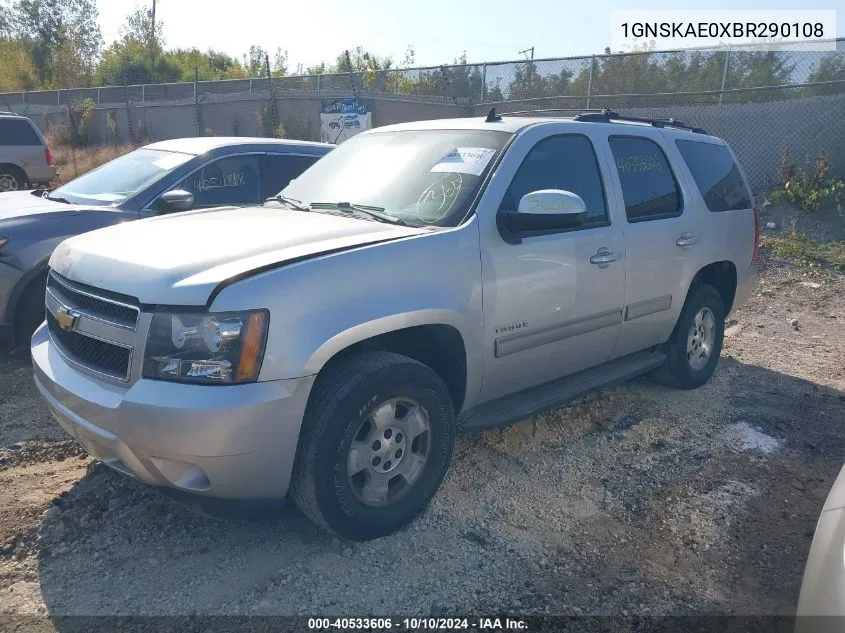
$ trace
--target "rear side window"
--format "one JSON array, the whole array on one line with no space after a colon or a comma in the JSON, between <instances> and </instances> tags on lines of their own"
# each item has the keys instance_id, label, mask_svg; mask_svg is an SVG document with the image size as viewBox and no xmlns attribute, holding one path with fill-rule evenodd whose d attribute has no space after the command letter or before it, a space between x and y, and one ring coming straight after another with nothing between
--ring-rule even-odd
<instances>
[{"instance_id":1,"label":"rear side window","mask_svg":"<svg viewBox=\"0 0 845 633\"><path fill-rule=\"evenodd\" d=\"M41 146L43 142L27 120L21 119L5 119L0 116L0 145L13 146Z\"/></svg>"},{"instance_id":2,"label":"rear side window","mask_svg":"<svg viewBox=\"0 0 845 633\"><path fill-rule=\"evenodd\" d=\"M264 177L265 185L265 194L270 197L282 191L291 181L297 177L315 162L320 157L311 156L276 154L267 154L265 158L266 172Z\"/></svg>"},{"instance_id":3,"label":"rear side window","mask_svg":"<svg viewBox=\"0 0 845 633\"><path fill-rule=\"evenodd\" d=\"M676 144L694 179L708 209L713 212L747 209L751 208L751 198L732 155L726 146L687 140L676 140Z\"/></svg>"},{"instance_id":4,"label":"rear side window","mask_svg":"<svg viewBox=\"0 0 845 633\"><path fill-rule=\"evenodd\" d=\"M610 136L609 141L621 184L628 222L633 222L660 219L677 216L681 213L681 195L675 179L663 150L654 142L647 138L627 136Z\"/></svg>"}]
</instances>

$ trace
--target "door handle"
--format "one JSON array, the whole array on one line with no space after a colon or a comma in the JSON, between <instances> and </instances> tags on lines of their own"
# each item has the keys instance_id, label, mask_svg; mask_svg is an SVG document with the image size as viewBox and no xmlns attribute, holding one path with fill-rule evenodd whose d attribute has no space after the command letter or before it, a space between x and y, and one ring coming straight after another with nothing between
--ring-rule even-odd
<instances>
[{"instance_id":1,"label":"door handle","mask_svg":"<svg viewBox=\"0 0 845 633\"><path fill-rule=\"evenodd\" d=\"M676 241L676 245L680 247L690 246L695 244L701 239L697 236L686 233L683 233Z\"/></svg>"},{"instance_id":2,"label":"door handle","mask_svg":"<svg viewBox=\"0 0 845 633\"><path fill-rule=\"evenodd\" d=\"M611 263L620 259L621 255L619 252L615 252L605 248L603 248L598 250L596 254L590 257L590 263L599 265Z\"/></svg>"}]
</instances>

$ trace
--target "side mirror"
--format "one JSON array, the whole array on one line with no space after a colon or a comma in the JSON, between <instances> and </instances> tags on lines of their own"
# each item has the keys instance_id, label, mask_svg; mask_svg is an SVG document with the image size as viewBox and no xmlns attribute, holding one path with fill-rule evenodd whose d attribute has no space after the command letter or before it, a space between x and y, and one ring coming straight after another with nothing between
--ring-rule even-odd
<instances>
[{"instance_id":1,"label":"side mirror","mask_svg":"<svg viewBox=\"0 0 845 633\"><path fill-rule=\"evenodd\" d=\"M192 209L194 205L194 195L190 192L179 189L175 189L166 192L160 197L156 205L156 210L161 213L166 213L184 211Z\"/></svg>"},{"instance_id":2,"label":"side mirror","mask_svg":"<svg viewBox=\"0 0 845 633\"><path fill-rule=\"evenodd\" d=\"M499 230L507 243L519 243L522 234L538 231L568 230L584 225L587 216L586 205L582 198L574 193L563 190L548 189L535 191L525 195L520 199L517 210L503 213L498 216Z\"/></svg>"}]
</instances>

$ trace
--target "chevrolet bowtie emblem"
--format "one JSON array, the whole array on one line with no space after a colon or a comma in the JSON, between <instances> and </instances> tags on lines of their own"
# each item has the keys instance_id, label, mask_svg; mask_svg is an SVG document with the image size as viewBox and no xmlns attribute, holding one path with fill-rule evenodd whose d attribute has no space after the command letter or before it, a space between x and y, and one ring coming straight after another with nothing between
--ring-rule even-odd
<instances>
[{"instance_id":1,"label":"chevrolet bowtie emblem","mask_svg":"<svg viewBox=\"0 0 845 633\"><path fill-rule=\"evenodd\" d=\"M58 325L61 329L69 331L73 329L79 319L80 315L77 311L63 306L59 306L53 311L53 315Z\"/></svg>"}]
</instances>

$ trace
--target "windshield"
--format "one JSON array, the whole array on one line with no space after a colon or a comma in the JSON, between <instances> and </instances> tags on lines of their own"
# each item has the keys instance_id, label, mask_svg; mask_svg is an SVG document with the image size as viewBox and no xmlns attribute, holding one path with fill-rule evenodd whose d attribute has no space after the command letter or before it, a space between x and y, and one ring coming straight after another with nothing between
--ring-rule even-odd
<instances>
[{"instance_id":1,"label":"windshield","mask_svg":"<svg viewBox=\"0 0 845 633\"><path fill-rule=\"evenodd\" d=\"M347 141L318 161L283 190L282 194L307 206L314 203L345 203L383 208L384 213L412 225L455 226L463 219L486 174L510 136L504 132L488 130L410 130L377 132L359 135Z\"/></svg>"},{"instance_id":2,"label":"windshield","mask_svg":"<svg viewBox=\"0 0 845 633\"><path fill-rule=\"evenodd\" d=\"M98 205L112 205L119 204L157 181L162 177L195 156L188 154L147 149L139 149L115 159L81 176L50 192L49 198L63 198L71 202Z\"/></svg>"}]
</instances>

